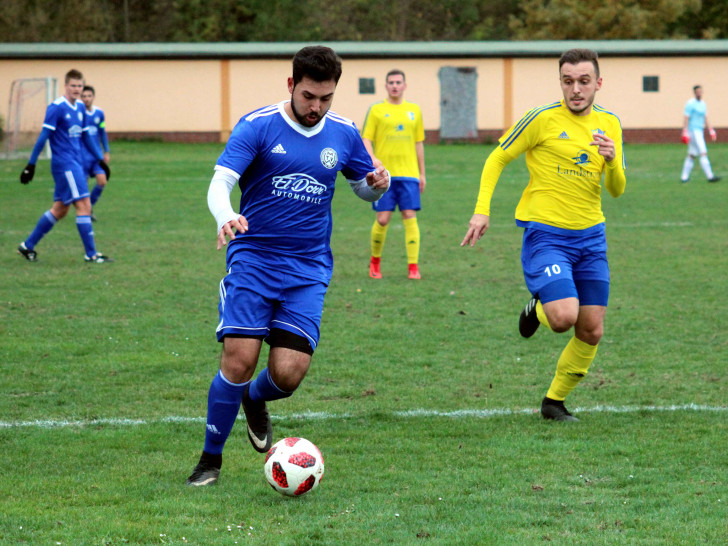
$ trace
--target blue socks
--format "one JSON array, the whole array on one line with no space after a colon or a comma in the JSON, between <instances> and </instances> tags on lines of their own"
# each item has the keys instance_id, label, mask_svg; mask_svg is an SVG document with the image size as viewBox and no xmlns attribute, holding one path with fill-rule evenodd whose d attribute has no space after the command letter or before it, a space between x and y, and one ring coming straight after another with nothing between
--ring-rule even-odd
<instances>
[{"instance_id":1,"label":"blue socks","mask_svg":"<svg viewBox=\"0 0 728 546\"><path fill-rule=\"evenodd\" d=\"M44 213L39 219L35 228L24 242L27 249L34 249L40 240L55 226L58 221L49 210ZM94 256L96 253L94 238L94 234L90 216L76 216L76 222L77 228L83 243L86 255L90 257Z\"/></svg>"},{"instance_id":2,"label":"blue socks","mask_svg":"<svg viewBox=\"0 0 728 546\"><path fill-rule=\"evenodd\" d=\"M208 396L207 420L205 437L204 452L211 455L221 455L226 441L234 425L241 406L243 394L249 383L249 395L252 401L266 400L267 401L285 398L291 396L293 392L287 392L280 389L274 384L267 367L262 370L254 381L237 384L231 382L219 371L212 381Z\"/></svg>"},{"instance_id":3,"label":"blue socks","mask_svg":"<svg viewBox=\"0 0 728 546\"><path fill-rule=\"evenodd\" d=\"M225 378L220 370L211 383L208 398L207 421L204 448L204 452L215 455L222 454L224 445L232 429L240 409L243 394L248 382L238 384L232 383Z\"/></svg>"},{"instance_id":4,"label":"blue socks","mask_svg":"<svg viewBox=\"0 0 728 546\"><path fill-rule=\"evenodd\" d=\"M35 228L25 241L26 248L33 249L36 245L54 226L57 222L57 219L53 216L49 210L44 213L39 219Z\"/></svg>"},{"instance_id":5,"label":"blue socks","mask_svg":"<svg viewBox=\"0 0 728 546\"><path fill-rule=\"evenodd\" d=\"M293 392L284 391L277 387L270 376L269 370L266 366L259 374L254 381L251 382L249 392L249 396L252 401L270 401L285 398L291 396Z\"/></svg>"},{"instance_id":6,"label":"blue socks","mask_svg":"<svg viewBox=\"0 0 728 546\"><path fill-rule=\"evenodd\" d=\"M77 228L82 240L87 257L93 257L96 253L92 223L90 216L76 216L76 222Z\"/></svg>"},{"instance_id":7,"label":"blue socks","mask_svg":"<svg viewBox=\"0 0 728 546\"><path fill-rule=\"evenodd\" d=\"M90 201L93 206L98 200L102 193L103 192L104 186L102 186L97 184L93 189L90 195Z\"/></svg>"}]
</instances>

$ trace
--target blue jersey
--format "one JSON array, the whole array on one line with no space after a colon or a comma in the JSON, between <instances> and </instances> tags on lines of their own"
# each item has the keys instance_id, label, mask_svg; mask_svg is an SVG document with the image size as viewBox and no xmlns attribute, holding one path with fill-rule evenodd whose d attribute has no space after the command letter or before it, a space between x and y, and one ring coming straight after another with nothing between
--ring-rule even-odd
<instances>
[{"instance_id":1,"label":"blue jersey","mask_svg":"<svg viewBox=\"0 0 728 546\"><path fill-rule=\"evenodd\" d=\"M86 125L86 119L84 113L85 108L82 101L76 101L75 105L71 105L63 95L48 106L46 112L43 127L52 131L49 139L52 155L51 168L64 168L72 163L82 165L81 149L84 145L81 140L83 130Z\"/></svg>"},{"instance_id":2,"label":"blue jersey","mask_svg":"<svg viewBox=\"0 0 728 546\"><path fill-rule=\"evenodd\" d=\"M228 245L227 258L228 266L240 259L270 267L329 282L333 265L330 243L332 224L331 203L338 171L350 180L363 180L374 168L354 122L330 112L314 127L306 128L292 121L286 113L283 102L256 110L241 119L235 127L214 169L225 170L238 177L241 193L240 212L248 221L248 232L237 235Z\"/></svg>"},{"instance_id":3,"label":"blue jersey","mask_svg":"<svg viewBox=\"0 0 728 546\"><path fill-rule=\"evenodd\" d=\"M95 144L99 144L100 148L104 151L108 151L108 141L101 135L105 136L105 114L100 108L93 106L91 111L84 108L84 113L86 117L86 122L87 130L92 140ZM98 161L97 154L89 150L87 145L81 145L84 164L92 163Z\"/></svg>"},{"instance_id":4,"label":"blue jersey","mask_svg":"<svg viewBox=\"0 0 728 546\"><path fill-rule=\"evenodd\" d=\"M688 117L688 130L693 131L698 130L703 131L705 126L705 122L707 111L707 107L705 101L694 98L688 100L685 107L684 115Z\"/></svg>"}]
</instances>

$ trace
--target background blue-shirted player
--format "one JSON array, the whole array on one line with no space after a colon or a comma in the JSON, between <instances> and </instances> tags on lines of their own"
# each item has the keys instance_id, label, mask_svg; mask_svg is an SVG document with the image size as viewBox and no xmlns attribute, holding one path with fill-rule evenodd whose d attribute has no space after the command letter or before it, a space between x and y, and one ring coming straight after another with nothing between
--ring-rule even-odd
<instances>
[{"instance_id":1,"label":"background blue-shirted player","mask_svg":"<svg viewBox=\"0 0 728 546\"><path fill-rule=\"evenodd\" d=\"M88 131L92 139L102 147L104 161L108 164L110 161L110 149L105 120L105 114L102 109L94 105L95 95L95 89L89 85L85 85L82 92L81 98L85 106L85 113L87 120ZM88 179L94 176L96 183L90 194L90 200L92 207L96 204L107 184L109 177L96 158L96 153L84 146L82 150L84 157L84 167ZM95 217L92 212L91 219L95 221Z\"/></svg>"},{"instance_id":2,"label":"background blue-shirted player","mask_svg":"<svg viewBox=\"0 0 728 546\"><path fill-rule=\"evenodd\" d=\"M681 175L681 182L688 182L694 163L695 158L699 157L700 164L709 182L718 182L721 178L714 175L708 156L704 133L706 126L713 142L717 141L717 134L715 130L710 124L707 117L707 107L703 97L703 90L701 85L693 86L694 98L688 100L684 109L684 119L682 137L683 143L687 144L688 148Z\"/></svg>"},{"instance_id":3,"label":"background blue-shirted player","mask_svg":"<svg viewBox=\"0 0 728 546\"><path fill-rule=\"evenodd\" d=\"M220 368L210 385L204 451L187 484L195 486L213 485L218 480L224 446L242 404L247 419L249 440L257 451L266 452L272 444L272 428L265 402L291 396L306 375L318 340L324 298L332 273L333 259L329 243L332 229L331 203L338 171L343 173L356 195L368 202L376 201L389 187L389 173L381 166L375 169L354 123L329 111L341 72L341 60L332 49L320 46L303 47L293 58L293 75L287 79L292 99L253 111L239 121L217 163L208 193L208 205L217 222L219 250L227 244L227 274L220 284L218 339L223 345ZM271 346L267 365L254 380L250 380L256 368L263 340ZM241 189L240 213L233 211L229 196L236 183Z\"/></svg>"},{"instance_id":4,"label":"background blue-shirted player","mask_svg":"<svg viewBox=\"0 0 728 546\"><path fill-rule=\"evenodd\" d=\"M55 183L54 202L50 209L41 216L35 228L24 242L19 245L18 252L28 260L33 262L37 260L36 245L54 226L59 220L66 216L72 203L76 209L76 224L85 249L85 262L104 263L110 259L96 250L93 229L91 223L91 206L81 150L85 146L95 151L96 160L109 172L97 144L92 140L87 128L83 104L80 99L84 83L82 73L75 69L69 71L65 77L65 94L57 99L47 108L42 130L32 152L29 162L20 176L21 183L27 184L34 178L36 160L48 140L52 151L51 170Z\"/></svg>"}]
</instances>

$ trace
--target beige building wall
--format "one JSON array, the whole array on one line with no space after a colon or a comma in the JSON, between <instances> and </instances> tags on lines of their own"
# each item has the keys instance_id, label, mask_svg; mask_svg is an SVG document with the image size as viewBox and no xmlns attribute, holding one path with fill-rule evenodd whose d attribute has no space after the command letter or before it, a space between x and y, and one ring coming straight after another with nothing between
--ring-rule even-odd
<instances>
[{"instance_id":1,"label":"beige building wall","mask_svg":"<svg viewBox=\"0 0 728 546\"><path fill-rule=\"evenodd\" d=\"M12 80L20 78L52 76L58 79L60 96L63 91L63 76L71 68L78 68L97 91L97 104L106 111L109 133L194 133L226 136L240 117L253 109L288 98L287 80L292 66L289 59L171 60L85 60L0 59L0 112L7 118L9 91ZM561 99L556 58L455 58L345 59L342 78L338 87L333 110L361 125L370 105L385 97L384 77L389 68L400 68L406 73L408 86L406 98L422 106L426 130L436 132L440 125L440 97L438 71L443 66L474 67L477 72L477 127L483 131L503 131L529 108ZM619 116L625 129L678 129L682 123L682 109L696 82L704 86L709 118L717 128L728 128L728 103L721 94L728 86L728 57L602 57L601 68L604 83L596 101ZM642 92L643 76L659 76L659 92ZM374 78L376 94L359 94L359 78Z\"/></svg>"},{"instance_id":2,"label":"beige building wall","mask_svg":"<svg viewBox=\"0 0 728 546\"><path fill-rule=\"evenodd\" d=\"M339 83L332 109L339 114L352 120L361 128L370 105L386 97L384 82L386 72L395 67L405 72L408 85L405 99L418 103L423 111L425 130L437 131L440 127L440 102L438 72L442 66L476 67L478 74L478 127L485 128L501 127L503 119L502 107L503 99L503 61L494 59L433 61L420 59L384 60L344 60L342 77ZM234 60L230 63L230 122L233 126L242 115L258 107L288 98L287 81L291 71L290 60ZM376 90L375 94L359 94L359 78L374 78Z\"/></svg>"},{"instance_id":3,"label":"beige building wall","mask_svg":"<svg viewBox=\"0 0 728 546\"><path fill-rule=\"evenodd\" d=\"M3 117L7 118L10 87L14 79L51 76L58 79L58 96L63 94L64 75L71 67L80 70L88 83L95 87L97 96L95 103L105 110L109 132L139 132L220 131L220 61L146 61L124 60L107 61L73 60L55 61L0 60L0 106Z\"/></svg>"},{"instance_id":4,"label":"beige building wall","mask_svg":"<svg viewBox=\"0 0 728 546\"><path fill-rule=\"evenodd\" d=\"M692 87L698 83L704 87L704 98L708 107L708 120L716 127L728 128L728 102L724 97L724 91L728 85L728 57L658 57L606 59L602 71L604 82L599 103L615 111L620 116L623 126L634 128L650 128L681 127L683 122L683 109L687 100L693 97ZM659 76L660 89L658 93L642 93L642 76ZM728 134L724 134L723 140L728 140Z\"/></svg>"}]
</instances>

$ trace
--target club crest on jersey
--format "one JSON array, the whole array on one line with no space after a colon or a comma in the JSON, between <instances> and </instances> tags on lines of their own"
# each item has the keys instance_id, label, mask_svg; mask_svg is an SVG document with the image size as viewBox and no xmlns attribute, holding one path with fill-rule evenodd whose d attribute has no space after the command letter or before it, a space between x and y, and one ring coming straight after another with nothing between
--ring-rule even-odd
<instances>
[{"instance_id":1,"label":"club crest on jersey","mask_svg":"<svg viewBox=\"0 0 728 546\"><path fill-rule=\"evenodd\" d=\"M97 116L93 118L94 123L97 125L100 123L100 118L101 117Z\"/></svg>"},{"instance_id":2,"label":"club crest on jersey","mask_svg":"<svg viewBox=\"0 0 728 546\"><path fill-rule=\"evenodd\" d=\"M82 121L83 119L83 114L80 112L77 114L79 121Z\"/></svg>"},{"instance_id":3,"label":"club crest on jersey","mask_svg":"<svg viewBox=\"0 0 728 546\"><path fill-rule=\"evenodd\" d=\"M338 161L338 157L337 153L334 149L330 148L325 148L321 153L320 158L323 166L328 169L332 169L337 166Z\"/></svg>"},{"instance_id":4,"label":"club crest on jersey","mask_svg":"<svg viewBox=\"0 0 728 546\"><path fill-rule=\"evenodd\" d=\"M590 163L589 157L588 153L584 150L580 150L576 156L571 159L574 160L574 164L577 165L585 165L589 163Z\"/></svg>"}]
</instances>

